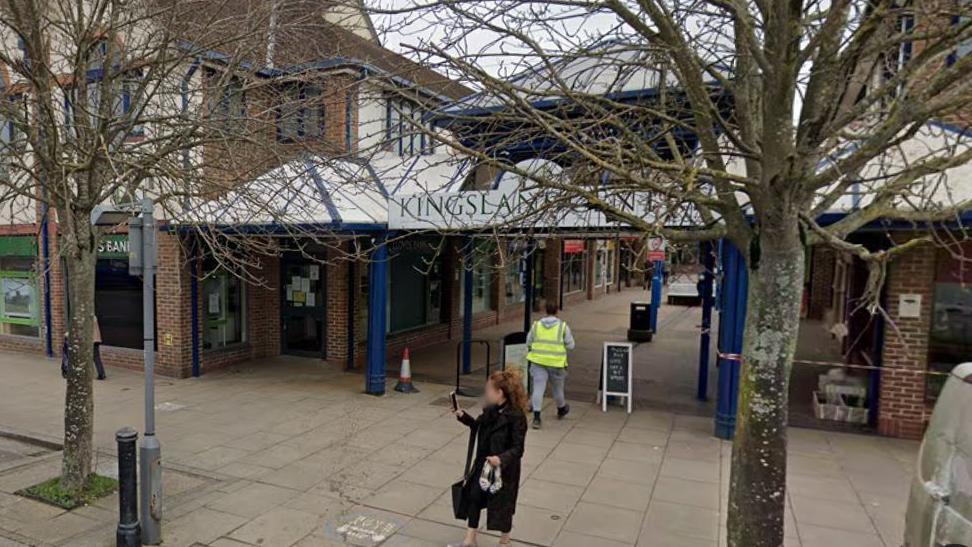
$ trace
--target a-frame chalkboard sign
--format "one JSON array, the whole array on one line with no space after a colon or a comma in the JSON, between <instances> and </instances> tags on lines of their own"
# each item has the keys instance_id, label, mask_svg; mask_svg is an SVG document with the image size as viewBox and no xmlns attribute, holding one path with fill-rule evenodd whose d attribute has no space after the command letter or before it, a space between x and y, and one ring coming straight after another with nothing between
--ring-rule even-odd
<instances>
[{"instance_id":1,"label":"a-frame chalkboard sign","mask_svg":"<svg viewBox=\"0 0 972 547\"><path fill-rule=\"evenodd\" d=\"M632 413L632 387L633 381L632 374L633 344L625 342L605 342L604 346L601 384L602 388L601 397L602 411L607 412L607 396L617 396L626 397L627 412Z\"/></svg>"}]
</instances>

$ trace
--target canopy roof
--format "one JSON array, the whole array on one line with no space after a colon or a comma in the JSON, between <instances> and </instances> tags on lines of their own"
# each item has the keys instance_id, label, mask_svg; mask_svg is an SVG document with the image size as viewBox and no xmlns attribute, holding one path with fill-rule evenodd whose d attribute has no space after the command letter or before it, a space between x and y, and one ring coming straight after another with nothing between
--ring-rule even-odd
<instances>
[{"instance_id":1,"label":"canopy roof","mask_svg":"<svg viewBox=\"0 0 972 547\"><path fill-rule=\"evenodd\" d=\"M384 228L388 218L388 198L398 195L445 191L458 186L467 170L466 164L444 154L425 155L404 159L392 154L383 154L370 159L346 158L305 157L280 166L218 198L194 204L188 223L218 226L274 229L286 226L317 227L338 230Z\"/></svg>"}]
</instances>

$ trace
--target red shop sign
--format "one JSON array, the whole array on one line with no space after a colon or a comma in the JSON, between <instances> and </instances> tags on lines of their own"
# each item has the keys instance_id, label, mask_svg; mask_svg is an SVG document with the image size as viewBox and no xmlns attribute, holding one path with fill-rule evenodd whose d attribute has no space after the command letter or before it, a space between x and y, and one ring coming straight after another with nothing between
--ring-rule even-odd
<instances>
[{"instance_id":1,"label":"red shop sign","mask_svg":"<svg viewBox=\"0 0 972 547\"><path fill-rule=\"evenodd\" d=\"M567 254L571 254L582 253L584 250L584 240L564 240L563 248L563 252Z\"/></svg>"}]
</instances>

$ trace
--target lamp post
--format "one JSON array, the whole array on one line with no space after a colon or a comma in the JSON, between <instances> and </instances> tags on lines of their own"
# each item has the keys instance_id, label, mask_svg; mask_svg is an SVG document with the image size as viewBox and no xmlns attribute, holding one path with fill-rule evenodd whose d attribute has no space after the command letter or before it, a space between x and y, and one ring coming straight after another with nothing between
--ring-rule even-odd
<instances>
[{"instance_id":1,"label":"lamp post","mask_svg":"<svg viewBox=\"0 0 972 547\"><path fill-rule=\"evenodd\" d=\"M143 545L157 545L161 543L161 521L162 499L161 471L161 445L155 434L154 370L155 358L155 322L154 275L156 271L156 226L154 216L154 201L148 197L141 200L140 209L109 206L98 206L91 214L92 225L101 226L115 226L129 220L129 275L142 276L143 284L144 407L144 432L139 449L140 485L141 540Z\"/></svg>"}]
</instances>

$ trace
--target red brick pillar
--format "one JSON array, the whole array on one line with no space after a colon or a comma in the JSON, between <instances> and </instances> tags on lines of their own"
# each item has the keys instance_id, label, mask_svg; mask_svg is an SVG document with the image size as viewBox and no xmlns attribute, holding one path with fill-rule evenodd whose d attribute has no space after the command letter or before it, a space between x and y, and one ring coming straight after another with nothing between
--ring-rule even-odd
<instances>
[{"instance_id":1,"label":"red brick pillar","mask_svg":"<svg viewBox=\"0 0 972 547\"><path fill-rule=\"evenodd\" d=\"M882 435L910 438L920 438L929 415L925 401L925 376L911 371L923 371L927 369L927 363L935 263L935 247L923 246L912 250L897 258L889 265L886 290L888 313L891 321L885 325L885 341L882 353L883 368L881 375L879 414L879 430ZM918 318L900 317L900 299L901 295L916 295L922 298Z\"/></svg>"},{"instance_id":2,"label":"red brick pillar","mask_svg":"<svg viewBox=\"0 0 972 547\"><path fill-rule=\"evenodd\" d=\"M349 314L349 295L348 291L349 277L349 271L347 259L347 245L343 242L339 248L329 248L326 268L326 356L329 361L345 363L348 356Z\"/></svg>"},{"instance_id":3,"label":"red brick pillar","mask_svg":"<svg viewBox=\"0 0 972 547\"><path fill-rule=\"evenodd\" d=\"M254 358L279 356L281 349L281 318L280 311L281 301L280 258L272 256L260 256L259 267L251 273L255 277L260 280L260 284L248 284L246 288L247 294L247 338Z\"/></svg>"},{"instance_id":4,"label":"red brick pillar","mask_svg":"<svg viewBox=\"0 0 972 547\"><path fill-rule=\"evenodd\" d=\"M159 232L158 237L158 245L156 282L156 324L158 353L157 366L159 373L166 376L185 377L191 375L192 363L191 311L190 271L188 267L188 261L179 236L172 232Z\"/></svg>"},{"instance_id":5,"label":"red brick pillar","mask_svg":"<svg viewBox=\"0 0 972 547\"><path fill-rule=\"evenodd\" d=\"M56 222L49 222L49 254L50 276L50 291L52 322L52 342L54 353L59 356L61 352L66 329L65 319L66 303L64 287L65 287L63 263L60 257L58 232ZM44 286L46 276L42 272L40 277L41 295L49 288ZM46 335L43 331L44 325L44 313L42 309L40 322L42 327L41 335L42 339ZM39 268L43 268L43 256L39 253ZM38 238L38 252L42 253L40 238ZM41 296L41 305L43 306L43 296Z\"/></svg>"},{"instance_id":6,"label":"red brick pillar","mask_svg":"<svg viewBox=\"0 0 972 547\"><path fill-rule=\"evenodd\" d=\"M828 247L817 246L812 248L810 271L809 304L808 311L808 319L823 320L825 310L832 306L832 300L836 251Z\"/></svg>"}]
</instances>

